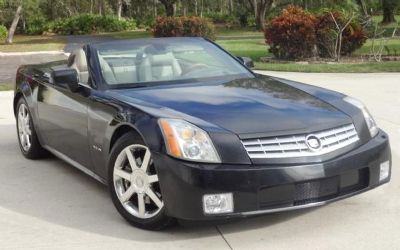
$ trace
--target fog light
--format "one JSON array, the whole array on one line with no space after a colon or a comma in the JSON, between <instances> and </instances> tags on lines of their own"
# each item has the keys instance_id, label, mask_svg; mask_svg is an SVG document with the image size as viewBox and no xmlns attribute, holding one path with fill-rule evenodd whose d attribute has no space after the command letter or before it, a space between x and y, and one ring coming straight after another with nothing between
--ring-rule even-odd
<instances>
[{"instance_id":1,"label":"fog light","mask_svg":"<svg viewBox=\"0 0 400 250\"><path fill-rule=\"evenodd\" d=\"M232 193L226 193L224 194L216 194L204 195L203 198L203 209L205 214L213 214L232 213L233 211L233 197Z\"/></svg>"},{"instance_id":2,"label":"fog light","mask_svg":"<svg viewBox=\"0 0 400 250\"><path fill-rule=\"evenodd\" d=\"M384 181L385 180L389 177L390 171L390 163L391 162L387 161L380 164L380 179L379 177L380 182Z\"/></svg>"}]
</instances>

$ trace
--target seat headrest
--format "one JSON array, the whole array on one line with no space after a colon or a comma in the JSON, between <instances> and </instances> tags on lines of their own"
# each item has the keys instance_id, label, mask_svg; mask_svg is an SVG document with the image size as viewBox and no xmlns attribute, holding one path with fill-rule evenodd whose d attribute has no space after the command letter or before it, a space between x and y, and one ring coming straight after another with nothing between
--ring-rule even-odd
<instances>
[{"instance_id":1,"label":"seat headrest","mask_svg":"<svg viewBox=\"0 0 400 250\"><path fill-rule=\"evenodd\" d=\"M86 55L83 49L77 49L70 55L74 57L73 60L73 66L80 72L84 72L88 71L88 67L87 62Z\"/></svg>"},{"instance_id":2,"label":"seat headrest","mask_svg":"<svg viewBox=\"0 0 400 250\"><path fill-rule=\"evenodd\" d=\"M165 64L170 64L176 61L176 59L171 52L164 54L152 55L150 56L150 60L152 65L157 64L162 64L167 65Z\"/></svg>"}]
</instances>

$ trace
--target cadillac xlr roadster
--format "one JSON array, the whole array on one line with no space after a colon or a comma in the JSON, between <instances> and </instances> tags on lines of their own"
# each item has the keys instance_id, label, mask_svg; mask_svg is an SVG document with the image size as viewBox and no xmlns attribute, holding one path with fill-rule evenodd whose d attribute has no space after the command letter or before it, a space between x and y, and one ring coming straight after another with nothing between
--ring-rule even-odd
<instances>
[{"instance_id":1,"label":"cadillac xlr roadster","mask_svg":"<svg viewBox=\"0 0 400 250\"><path fill-rule=\"evenodd\" d=\"M68 60L36 65L21 66L17 71L14 104L19 144L23 155L29 159L39 158L50 153L66 161L109 187L111 198L118 212L129 222L138 227L155 230L169 226L175 219L196 220L217 220L319 206L365 192L390 181L391 172L391 152L387 134L378 128L373 118L361 102L346 95L306 84L256 74L249 69L250 59L233 56L212 42L201 38L161 38L116 41L88 44L72 53Z\"/></svg>"}]
</instances>

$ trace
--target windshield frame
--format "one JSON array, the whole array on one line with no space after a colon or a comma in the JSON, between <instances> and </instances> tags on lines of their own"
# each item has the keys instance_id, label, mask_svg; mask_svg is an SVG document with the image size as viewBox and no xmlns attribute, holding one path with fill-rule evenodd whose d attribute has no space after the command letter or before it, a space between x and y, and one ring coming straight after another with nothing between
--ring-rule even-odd
<instances>
[{"instance_id":1,"label":"windshield frame","mask_svg":"<svg viewBox=\"0 0 400 250\"><path fill-rule=\"evenodd\" d=\"M250 69L246 66L235 56L226 51L226 50L214 42L208 39L200 37L170 37L166 38L159 38L137 39L122 40L118 41L103 42L90 44L90 46L92 49L92 54L95 58L97 66L98 71L98 75L101 77L102 87L106 89L123 89L136 88L156 86L164 85L177 84L189 84L205 82L211 82L225 80L231 81L237 79L256 78L256 74ZM147 42L148 43L155 40L167 40L175 40L178 42L183 39L191 41L203 42L208 43L215 47L215 49L219 50L225 55L229 57L235 61L238 65L240 67L244 69L245 73L241 73L237 74L208 77L199 78L199 77L183 79L179 79L156 81L152 81L129 83L112 84L108 84L103 75L101 71L99 55L99 49L105 46L111 47L114 46L118 46L118 44L126 44L130 42L143 43Z\"/></svg>"}]
</instances>

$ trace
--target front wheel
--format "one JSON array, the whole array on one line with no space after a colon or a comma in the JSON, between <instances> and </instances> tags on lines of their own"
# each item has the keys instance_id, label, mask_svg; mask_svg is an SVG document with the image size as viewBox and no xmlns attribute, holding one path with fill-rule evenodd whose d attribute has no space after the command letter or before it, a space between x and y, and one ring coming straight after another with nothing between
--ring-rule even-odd
<instances>
[{"instance_id":1,"label":"front wheel","mask_svg":"<svg viewBox=\"0 0 400 250\"><path fill-rule=\"evenodd\" d=\"M162 196L157 173L152 159L150 150L136 134L128 133L120 138L116 143L111 153L108 166L109 166L108 181L112 200L119 213L129 222L135 226L140 228L152 230L160 230L172 224L174 220L166 215L164 203Z\"/></svg>"},{"instance_id":2,"label":"front wheel","mask_svg":"<svg viewBox=\"0 0 400 250\"><path fill-rule=\"evenodd\" d=\"M28 106L26 102L23 98L19 98L17 105L17 129L19 145L22 153L26 158L31 159L35 159L43 157L47 155L47 151L41 146L37 136L31 115Z\"/></svg>"}]
</instances>

